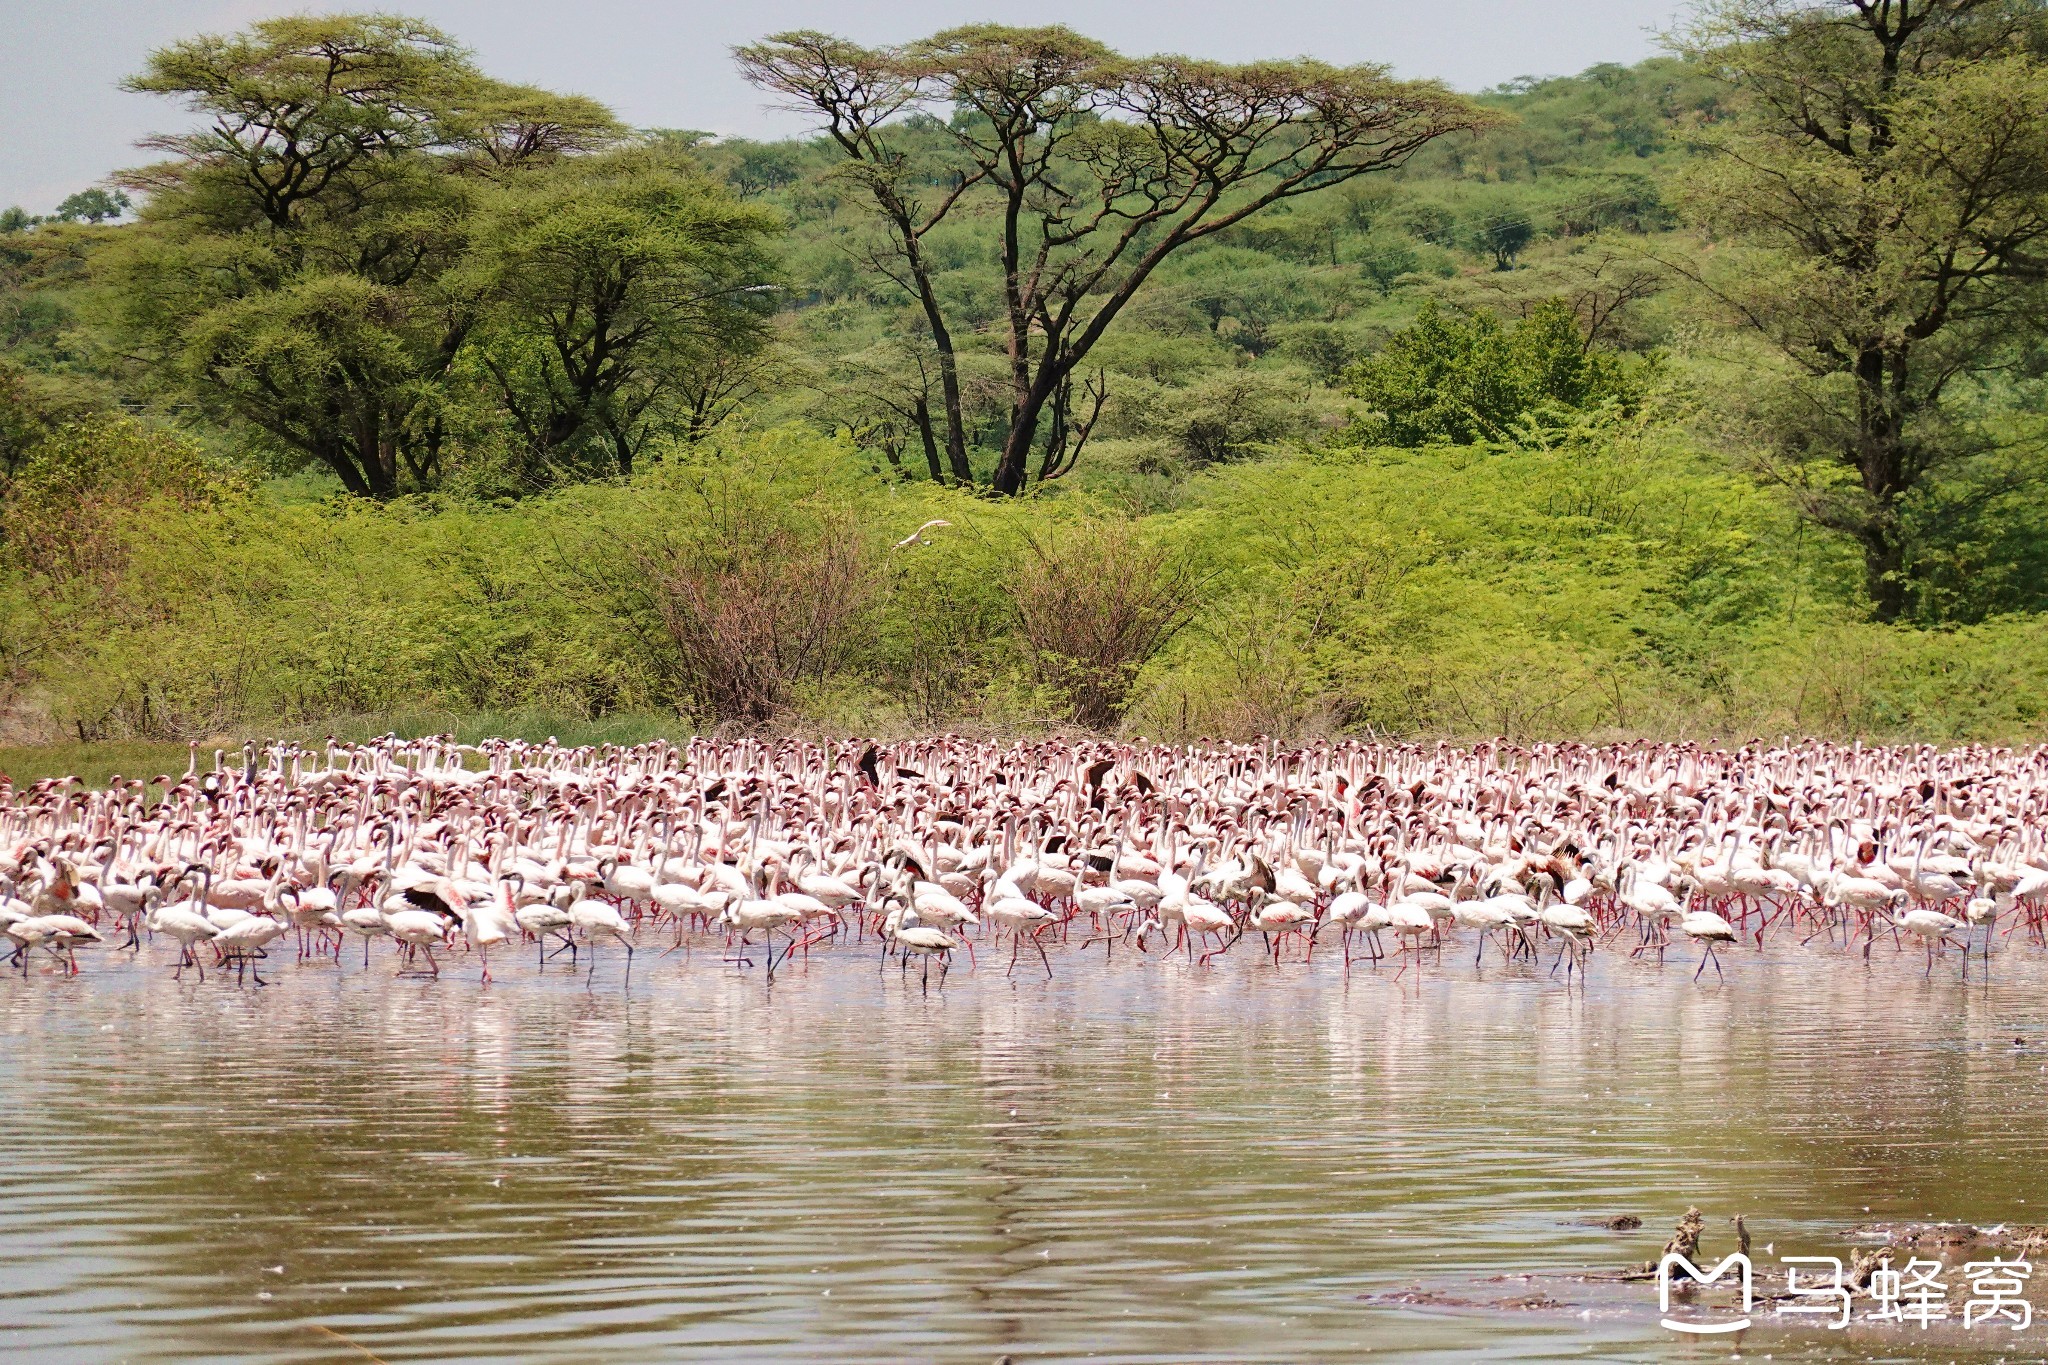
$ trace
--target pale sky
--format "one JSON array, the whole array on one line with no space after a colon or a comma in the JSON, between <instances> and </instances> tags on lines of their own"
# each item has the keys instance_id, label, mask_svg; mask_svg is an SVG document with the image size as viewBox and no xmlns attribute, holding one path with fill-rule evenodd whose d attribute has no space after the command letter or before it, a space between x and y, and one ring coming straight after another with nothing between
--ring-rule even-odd
<instances>
[{"instance_id":1,"label":"pale sky","mask_svg":"<svg viewBox=\"0 0 2048 1365\"><path fill-rule=\"evenodd\" d=\"M145 133L186 125L184 112L167 99L122 93L115 83L140 68L149 49L194 33L230 31L265 15L329 8L387 9L424 17L472 47L489 74L600 98L635 126L680 127L759 137L801 132L804 126L736 77L728 54L731 46L786 29L817 28L873 44L907 40L965 22L1064 23L1129 53L1176 52L1231 61L1307 55L1338 63L1381 61L1403 76L1440 78L1469 91L1523 75L1570 74L1602 61L1633 62L1654 52L1654 35L1684 8L1683 0L1179 0L1125 0L1118 4L1000 0L667 0L369 0L323 7L255 0L0 0L0 203L42 212L117 168L149 159L132 146Z\"/></svg>"}]
</instances>

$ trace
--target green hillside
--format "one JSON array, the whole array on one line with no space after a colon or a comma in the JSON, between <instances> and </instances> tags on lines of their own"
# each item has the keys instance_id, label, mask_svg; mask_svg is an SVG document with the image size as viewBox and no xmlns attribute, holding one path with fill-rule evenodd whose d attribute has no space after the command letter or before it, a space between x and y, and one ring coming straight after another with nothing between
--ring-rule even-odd
<instances>
[{"instance_id":1,"label":"green hillside","mask_svg":"<svg viewBox=\"0 0 2048 1365\"><path fill-rule=\"evenodd\" d=\"M2027 233L2048 199L2042 130L2001 126L2002 207L2004 293L1969 295L1932 336L1943 383L1900 393L1898 490L1855 485L1854 372L1825 358L1849 343L1797 242L1771 236L1762 192L1728 170L1771 136L1769 97L1802 35L1736 35L1736 45L1454 97L1407 91L1425 115L1468 124L1369 174L1321 172L1272 205L1166 253L1037 414L1018 496L996 494L1025 375L1015 349L1066 344L1058 298L1014 320L997 249L1003 195L960 159L988 125L965 106L888 123L886 172L860 170L830 138L767 143L620 129L600 105L492 83L450 48L395 45L461 113L376 110L375 153L327 169L348 199L265 200L198 142L128 186L140 212L0 219L0 621L10 742L180 740L268 730L491 729L625 739L681 723L808 730L1111 727L1157 736L1339 733L1720 736L1791 732L1948 740L2037 738L2048 706L2048 535L2038 500L2040 351ZM1894 116L1965 160L2036 74L2026 57L1982 52ZM1059 175L1161 154L1133 115L1072 115ZM960 201L917 240L932 300L922 305L876 205L878 177L917 214ZM243 49L192 44L158 57L145 85L174 95ZM1306 123L1279 163L1228 187L1217 214L1278 186L1315 146ZM1886 239L1885 286L1907 307L1919 257ZM338 20L297 19L241 40L306 44ZM949 450L943 362L957 367L959 451ZM1112 272L1068 301L1084 317L1124 278ZM1175 230L1166 220L1132 230L1140 253Z\"/></svg>"}]
</instances>

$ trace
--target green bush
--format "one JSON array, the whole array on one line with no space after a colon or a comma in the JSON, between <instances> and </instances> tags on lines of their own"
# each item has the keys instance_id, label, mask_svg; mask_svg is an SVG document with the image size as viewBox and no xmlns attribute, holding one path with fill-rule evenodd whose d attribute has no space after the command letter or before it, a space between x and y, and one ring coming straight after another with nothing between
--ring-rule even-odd
<instances>
[{"instance_id":1,"label":"green bush","mask_svg":"<svg viewBox=\"0 0 2048 1365\"><path fill-rule=\"evenodd\" d=\"M241 472L212 459L192 443L164 429L130 418L99 416L67 422L38 439L12 475L0 513L0 537L20 565L60 586L85 578L117 573L125 556L118 528L123 517L155 503L171 509L208 508L249 493L249 482Z\"/></svg>"},{"instance_id":2,"label":"green bush","mask_svg":"<svg viewBox=\"0 0 2048 1365\"><path fill-rule=\"evenodd\" d=\"M1571 308L1560 300L1544 302L1510 328L1485 312L1453 313L1426 299L1413 324L1353 371L1351 391L1374 411L1360 435L1364 442L1413 447L1435 444L1463 444L1500 438L1516 423L1552 410L1579 412L1611 404L1627 415L1643 398L1655 362L1628 358L1589 345Z\"/></svg>"},{"instance_id":3,"label":"green bush","mask_svg":"<svg viewBox=\"0 0 2048 1365\"><path fill-rule=\"evenodd\" d=\"M445 730L638 735L736 722L819 732L1053 728L1081 718L1155 736L1352 733L1549 736L1820 734L1957 741L2037 737L2048 720L2048 624L2008 615L1947 632L1863 624L1843 607L1856 567L1841 545L1799 536L1782 502L1642 417L1589 422L1539 443L1298 451L1218 465L1191 479L1175 508L1134 519L1076 489L1014 502L866 475L846 444L795 428L723 432L629 480L489 506L448 499L284 501L195 464L184 495L132 496L135 451L196 460L160 433L130 425L62 462L105 536L90 573L18 555L0 580L0 653L14 686L9 711L81 739L177 739L256 730ZM771 704L750 713L721 699L686 659L651 587L663 565L701 566L775 589L781 564L857 570L863 588L827 646L789 667ZM1141 562L1178 575L1164 607L1193 619L1156 658L1107 650L1121 628L1088 585L1139 586Z\"/></svg>"}]
</instances>

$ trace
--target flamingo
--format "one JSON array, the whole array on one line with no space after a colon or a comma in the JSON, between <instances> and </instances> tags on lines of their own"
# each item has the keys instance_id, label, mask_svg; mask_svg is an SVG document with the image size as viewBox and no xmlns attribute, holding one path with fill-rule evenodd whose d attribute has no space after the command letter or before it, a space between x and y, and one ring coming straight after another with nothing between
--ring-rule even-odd
<instances>
[{"instance_id":1,"label":"flamingo","mask_svg":"<svg viewBox=\"0 0 2048 1365\"><path fill-rule=\"evenodd\" d=\"M1032 943L1040 955L1049 980L1053 974L1043 944L1037 939L1037 931L1057 923L1057 916L1023 895L1013 884L999 881L984 904L984 912L990 920L1011 932L1013 949L1009 972L1014 972L1018 950L1028 933Z\"/></svg>"},{"instance_id":2,"label":"flamingo","mask_svg":"<svg viewBox=\"0 0 2048 1365\"><path fill-rule=\"evenodd\" d=\"M1567 983L1571 978L1573 968L1577 968L1583 978L1584 970L1582 955L1590 955L1598 922L1583 908L1563 903L1548 903L1548 890L1546 886L1544 903L1537 910L1537 920L1547 930L1558 935L1562 940L1559 956L1567 962ZM1552 970L1554 977L1557 964L1554 960Z\"/></svg>"},{"instance_id":3,"label":"flamingo","mask_svg":"<svg viewBox=\"0 0 2048 1365\"><path fill-rule=\"evenodd\" d=\"M1721 915L1710 910L1696 908L1685 912L1679 923L1680 930L1704 948L1703 956L1693 978L1696 982L1708 963L1715 965L1718 978L1724 978L1716 951L1717 946L1735 942L1736 936L1733 926Z\"/></svg>"},{"instance_id":4,"label":"flamingo","mask_svg":"<svg viewBox=\"0 0 2048 1365\"><path fill-rule=\"evenodd\" d=\"M634 950L631 935L631 927L614 906L601 900L585 896L573 901L567 911L572 932L580 932L590 950L591 962L589 975L593 980L596 966L596 944L600 938L609 938L624 949L627 957L626 975L629 980Z\"/></svg>"},{"instance_id":5,"label":"flamingo","mask_svg":"<svg viewBox=\"0 0 2048 1365\"><path fill-rule=\"evenodd\" d=\"M489 949L508 940L521 930L514 898L514 880L500 877L488 895L464 901L462 922L465 939L477 949L482 965L481 981L488 984L493 980L488 959Z\"/></svg>"},{"instance_id":6,"label":"flamingo","mask_svg":"<svg viewBox=\"0 0 2048 1365\"><path fill-rule=\"evenodd\" d=\"M908 955L915 954L923 959L923 980L927 988L930 963L934 956L940 959L942 987L950 967L950 954L961 946L960 941L940 929L919 924L917 910L913 907L904 910L890 932L892 938L905 953L904 964L907 968Z\"/></svg>"},{"instance_id":7,"label":"flamingo","mask_svg":"<svg viewBox=\"0 0 2048 1365\"><path fill-rule=\"evenodd\" d=\"M1312 912L1291 900L1284 899L1274 892L1262 892L1258 903L1248 918L1248 926L1261 932L1266 938L1268 951L1277 965L1279 961L1280 943L1285 934L1313 927L1315 917Z\"/></svg>"},{"instance_id":8,"label":"flamingo","mask_svg":"<svg viewBox=\"0 0 2048 1365\"><path fill-rule=\"evenodd\" d=\"M238 982L245 970L252 970L258 987L266 985L255 965L269 944L287 932L288 925L266 915L247 915L221 931L213 938L213 944L236 968Z\"/></svg>"},{"instance_id":9,"label":"flamingo","mask_svg":"<svg viewBox=\"0 0 2048 1365\"><path fill-rule=\"evenodd\" d=\"M180 979L185 966L193 966L203 982L204 970L193 950L194 944L214 940L221 931L203 914L204 900L196 896L186 900L160 904L149 914L148 925L152 932L161 932L180 943L180 959L173 979Z\"/></svg>"},{"instance_id":10,"label":"flamingo","mask_svg":"<svg viewBox=\"0 0 2048 1365\"><path fill-rule=\"evenodd\" d=\"M737 934L742 954L766 932L809 950L850 921L859 941L866 912L884 916L884 952L907 952L898 931L937 930L972 955L984 935L1012 937L1011 976L1027 935L1049 974L1050 930L1086 915L1107 951L1135 930L1142 953L1152 933L1208 964L1255 928L1283 958L1286 933L1364 935L1376 960L1390 930L1407 953L1476 933L1475 971L1488 938L1511 964L1549 935L1574 981L1599 937L1632 923L1661 947L1692 915L1716 916L1761 949L1788 922L1807 941L1840 921L1849 940L1915 935L1932 957L1984 926L1986 954L2002 920L2048 947L2041 916L2048 900L2048 750L1849 748L1803 741L1735 750L1648 744L1599 747L1345 742L1287 752L1276 745L981 744L949 734L888 745L700 739L627 748L444 739L329 744L323 758L292 744L162 778L162 801L136 802L135 783L85 791L53 779L0 795L0 927L65 914L142 952L145 935L180 933L178 978L198 943L251 968L236 943L277 922L311 940L330 930L392 938L395 924L407 964L491 952L515 931L533 934L543 967L554 951L618 935L609 922L593 929L570 916L585 901L609 902L630 936L645 912L673 923L677 950L706 929ZM91 941L37 924L18 931L62 955L68 974L90 963L70 948ZM1711 919L1694 981L1728 940Z\"/></svg>"}]
</instances>

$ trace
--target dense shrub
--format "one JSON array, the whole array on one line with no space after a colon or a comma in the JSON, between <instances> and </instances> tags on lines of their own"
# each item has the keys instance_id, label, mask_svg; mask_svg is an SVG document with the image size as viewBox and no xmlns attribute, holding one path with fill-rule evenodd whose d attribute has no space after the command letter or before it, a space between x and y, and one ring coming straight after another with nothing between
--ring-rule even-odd
<instances>
[{"instance_id":1,"label":"dense shrub","mask_svg":"<svg viewBox=\"0 0 2048 1365\"><path fill-rule=\"evenodd\" d=\"M1451 313L1426 300L1413 323L1354 371L1352 391L1373 410L1359 433L1363 441L1408 447L1499 439L1514 423L1552 409L1581 411L1609 403L1628 413L1641 401L1652 365L1589 345L1574 311L1562 301L1549 301L1509 327L1485 312Z\"/></svg>"},{"instance_id":2,"label":"dense shrub","mask_svg":"<svg viewBox=\"0 0 2048 1365\"><path fill-rule=\"evenodd\" d=\"M590 573L625 611L650 623L642 632L654 674L667 680L670 702L706 724L764 725L786 715L800 686L819 683L841 671L854 652L854 636L872 605L876 574L871 536L844 505L775 460L786 451L755 445L747 465L716 445L675 460L642 490L663 514L620 537L616 560L596 545L584 559Z\"/></svg>"},{"instance_id":3,"label":"dense shrub","mask_svg":"<svg viewBox=\"0 0 2048 1365\"><path fill-rule=\"evenodd\" d=\"M125 452L167 438L129 427L61 465L95 512L92 571L21 555L0 579L0 652L13 683L8 712L78 737L195 737L258 728L504 723L537 713L623 735L725 723L889 731L1080 724L1168 736L1326 733L1741 736L1795 732L1954 740L2038 737L2048 717L2048 626L2014 615L1947 632L1869 625L1844 610L1857 567L1835 543L1800 537L1779 501L1653 425L1602 420L1534 445L1296 452L1219 465L1193 480L1177 509L1134 519L1075 493L1011 502L864 475L844 444L795 429L725 433L632 479L489 507L440 499L310 502L218 487L202 462L185 494L134 496Z\"/></svg>"},{"instance_id":4,"label":"dense shrub","mask_svg":"<svg viewBox=\"0 0 2048 1365\"><path fill-rule=\"evenodd\" d=\"M1198 610L1202 574L1165 547L1148 543L1133 523L1112 519L1084 519L1061 524L1042 534L1026 533L1025 552L1017 567L1013 595L1020 632L1031 653L1041 681L1064 697L1073 720L1086 728L1113 728L1131 705L1140 671L1170 643Z\"/></svg>"},{"instance_id":5,"label":"dense shrub","mask_svg":"<svg viewBox=\"0 0 2048 1365\"><path fill-rule=\"evenodd\" d=\"M209 457L196 446L164 429L129 418L89 417L67 422L39 438L12 473L0 511L0 536L19 564L57 585L117 574L126 555L119 532L123 521L151 503L178 510L210 507L250 491L245 475Z\"/></svg>"}]
</instances>

